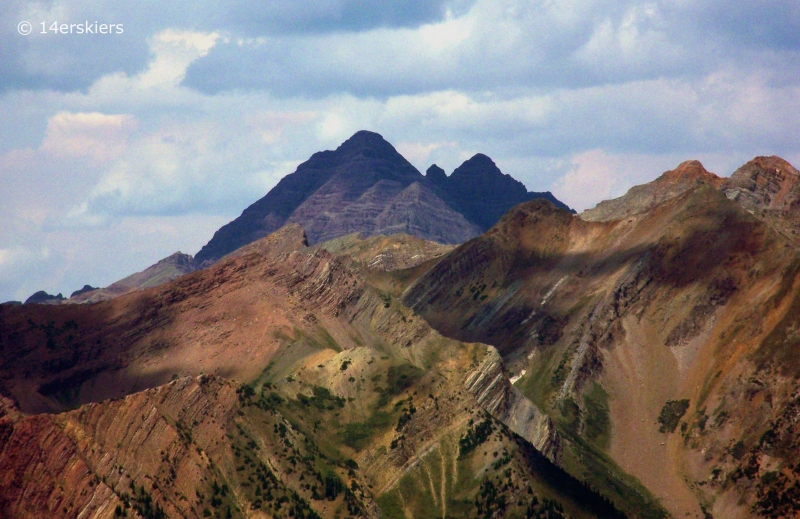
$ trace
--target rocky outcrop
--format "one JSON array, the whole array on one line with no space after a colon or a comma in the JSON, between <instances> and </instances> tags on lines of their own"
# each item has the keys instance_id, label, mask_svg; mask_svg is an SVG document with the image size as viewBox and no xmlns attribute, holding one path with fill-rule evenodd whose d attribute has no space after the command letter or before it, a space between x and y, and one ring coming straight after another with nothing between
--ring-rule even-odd
<instances>
[{"instance_id":1,"label":"rocky outcrop","mask_svg":"<svg viewBox=\"0 0 800 519\"><path fill-rule=\"evenodd\" d=\"M493 416L529 442L538 450L554 463L559 463L561 452L561 441L552 419L539 409L510 383L501 357L495 348L489 347L481 366L467 375L464 385L482 407Z\"/></svg>"},{"instance_id":2,"label":"rocky outcrop","mask_svg":"<svg viewBox=\"0 0 800 519\"><path fill-rule=\"evenodd\" d=\"M800 172L787 162L779 157L757 157L735 171L730 178L726 180L722 188L728 198L739 201L744 207L750 210L760 209L777 210L784 210L797 206L800 198L800 186L797 181L800 177Z\"/></svg>"},{"instance_id":3,"label":"rocky outcrop","mask_svg":"<svg viewBox=\"0 0 800 519\"><path fill-rule=\"evenodd\" d=\"M387 272L413 268L442 256L454 247L422 239L402 233L365 237L359 233L355 233L319 244L316 247L323 248L336 255L346 255L366 266L366 268L382 270Z\"/></svg>"},{"instance_id":4,"label":"rocky outcrop","mask_svg":"<svg viewBox=\"0 0 800 519\"><path fill-rule=\"evenodd\" d=\"M765 220L775 229L796 242L800 239L800 181L800 172L789 163L779 157L757 157L737 170L722 184L721 188L727 197L738 202L746 209L756 216Z\"/></svg>"},{"instance_id":5,"label":"rocky outcrop","mask_svg":"<svg viewBox=\"0 0 800 519\"><path fill-rule=\"evenodd\" d=\"M24 304L57 304L65 299L61 293L54 295L49 294L44 291L38 291L32 295L26 300Z\"/></svg>"}]
</instances>

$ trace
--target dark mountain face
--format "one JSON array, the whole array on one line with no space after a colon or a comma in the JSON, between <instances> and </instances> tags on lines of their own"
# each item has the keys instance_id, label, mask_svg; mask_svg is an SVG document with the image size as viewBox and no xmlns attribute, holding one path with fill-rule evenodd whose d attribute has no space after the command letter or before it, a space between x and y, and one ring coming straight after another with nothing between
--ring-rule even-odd
<instances>
[{"instance_id":1,"label":"dark mountain face","mask_svg":"<svg viewBox=\"0 0 800 519\"><path fill-rule=\"evenodd\" d=\"M212 239L195 257L199 264L207 264L214 261L238 248L265 236L278 229L300 208L300 214L292 220L306 227L311 242L316 242L319 234L324 234L324 223L331 220L332 216L359 199L367 190L384 180L384 191L389 191L395 196L412 182L422 179L422 175L378 134L360 130L334 151L316 152L310 159L299 166L295 172L285 177L265 196L246 209L241 216L218 230Z\"/></svg>"},{"instance_id":2,"label":"dark mountain face","mask_svg":"<svg viewBox=\"0 0 800 519\"><path fill-rule=\"evenodd\" d=\"M524 184L507 174L503 174L489 156L478 153L453 171L450 177L445 176L443 170L434 164L428 171L428 176L445 194L445 198L460 212L485 232L495 224L509 210L517 204L539 198L547 199L557 207L566 210L571 209L548 192L528 192Z\"/></svg>"},{"instance_id":3,"label":"dark mountain face","mask_svg":"<svg viewBox=\"0 0 800 519\"><path fill-rule=\"evenodd\" d=\"M461 243L487 230L508 210L516 204L536 198L545 197L560 207L567 208L549 193L529 193L521 183L502 173L488 157L479 154L462 165L449 177L436 165L432 166L425 177L376 132L359 131L335 150L316 153L293 173L284 178L264 197L246 209L241 216L218 230L212 239L195 257L199 265L206 266L238 248L266 236L288 222L299 223L305 230L311 244L359 231L366 236L402 232L443 243Z\"/></svg>"}]
</instances>

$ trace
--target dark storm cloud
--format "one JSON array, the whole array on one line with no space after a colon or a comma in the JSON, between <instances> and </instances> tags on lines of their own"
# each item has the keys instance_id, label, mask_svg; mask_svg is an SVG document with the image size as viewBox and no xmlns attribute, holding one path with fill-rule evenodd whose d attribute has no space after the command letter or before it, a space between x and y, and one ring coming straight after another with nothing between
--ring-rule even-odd
<instances>
[{"instance_id":1,"label":"dark storm cloud","mask_svg":"<svg viewBox=\"0 0 800 519\"><path fill-rule=\"evenodd\" d=\"M324 0L312 2L299 2L295 0L277 0L266 3L252 0L235 0L208 12L213 15L204 22L205 28L223 28L249 37L293 33L319 33L361 31L381 27L415 27L421 24L442 19L449 9L453 14L460 14L470 5L472 1L386 0L375 1L367 0Z\"/></svg>"},{"instance_id":2,"label":"dark storm cloud","mask_svg":"<svg viewBox=\"0 0 800 519\"><path fill-rule=\"evenodd\" d=\"M754 1L737 0L726 2L711 0L704 0L686 4L675 9L676 20L682 20L686 27L691 27L699 31L711 31L722 37L736 47L743 46L781 50L800 50L800 3L794 0Z\"/></svg>"},{"instance_id":3,"label":"dark storm cloud","mask_svg":"<svg viewBox=\"0 0 800 519\"><path fill-rule=\"evenodd\" d=\"M369 38L358 35L335 37L303 34L259 39L234 38L219 44L205 57L192 64L183 84L212 95L227 90L265 90L281 96L323 96L334 93L381 97L446 89L473 91L524 88L575 88L667 77L698 77L729 63L749 71L759 68L772 69L800 52L800 5L795 2L713 2L705 0L676 5L670 2L651 3L591 1L579 5L567 2L558 6L545 2L478 2L466 17L474 21L473 27L465 23L462 32L483 25L462 42L457 33L442 36L453 41L442 50L431 50L424 34L399 32L390 39L378 33ZM778 81L799 81L798 72L789 67Z\"/></svg>"}]
</instances>

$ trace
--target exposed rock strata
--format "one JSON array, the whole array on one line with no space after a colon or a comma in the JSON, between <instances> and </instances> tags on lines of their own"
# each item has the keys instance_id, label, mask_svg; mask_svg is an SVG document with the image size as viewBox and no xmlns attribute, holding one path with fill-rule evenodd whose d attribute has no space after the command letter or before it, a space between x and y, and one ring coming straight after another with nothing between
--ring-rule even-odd
<instances>
[{"instance_id":1,"label":"exposed rock strata","mask_svg":"<svg viewBox=\"0 0 800 519\"><path fill-rule=\"evenodd\" d=\"M480 367L468 375L464 383L465 388L474 395L478 403L492 415L529 442L553 462L558 463L561 455L561 446L560 437L551 418L544 413L518 391L509 381L502 359L495 348L490 347Z\"/></svg>"}]
</instances>

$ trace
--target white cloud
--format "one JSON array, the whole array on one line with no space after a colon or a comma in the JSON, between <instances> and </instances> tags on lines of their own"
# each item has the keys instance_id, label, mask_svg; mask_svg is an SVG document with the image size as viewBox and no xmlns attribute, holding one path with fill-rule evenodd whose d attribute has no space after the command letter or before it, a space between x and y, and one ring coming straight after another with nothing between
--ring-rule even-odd
<instances>
[{"instance_id":1,"label":"white cloud","mask_svg":"<svg viewBox=\"0 0 800 519\"><path fill-rule=\"evenodd\" d=\"M601 150L589 150L573 157L569 171L556 183L553 190L557 197L576 210L581 211L599 200L607 199L621 179L624 174L620 169L620 159L609 156Z\"/></svg>"},{"instance_id":2,"label":"white cloud","mask_svg":"<svg viewBox=\"0 0 800 519\"><path fill-rule=\"evenodd\" d=\"M221 36L217 33L207 33L184 31L177 31L169 28L149 39L149 46L154 56L151 60L147 70L136 78L139 88L150 88L162 86L174 86L179 84L184 78L187 67L195 60L207 55Z\"/></svg>"},{"instance_id":3,"label":"white cloud","mask_svg":"<svg viewBox=\"0 0 800 519\"><path fill-rule=\"evenodd\" d=\"M71 158L88 157L98 163L106 162L120 156L124 152L127 139L136 126L136 119L131 115L123 114L107 115L96 112L88 113L73 113L61 111L51 117L48 121L44 139L39 148L43 152L62 158Z\"/></svg>"},{"instance_id":4,"label":"white cloud","mask_svg":"<svg viewBox=\"0 0 800 519\"><path fill-rule=\"evenodd\" d=\"M449 149L457 149L458 145L454 142L400 142L395 145L398 152L406 158L410 162L416 166L420 171L424 173L430 164L430 158L434 153L443 151L442 148Z\"/></svg>"}]
</instances>

